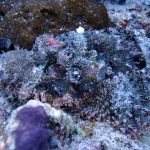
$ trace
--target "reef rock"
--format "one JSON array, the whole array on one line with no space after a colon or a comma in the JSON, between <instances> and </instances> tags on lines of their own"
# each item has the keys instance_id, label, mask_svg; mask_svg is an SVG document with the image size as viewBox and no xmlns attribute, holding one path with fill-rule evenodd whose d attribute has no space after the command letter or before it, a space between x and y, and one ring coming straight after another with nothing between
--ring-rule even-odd
<instances>
[{"instance_id":1,"label":"reef rock","mask_svg":"<svg viewBox=\"0 0 150 150\"><path fill-rule=\"evenodd\" d=\"M150 0L141 0L142 3L146 5L150 5Z\"/></svg>"},{"instance_id":2,"label":"reef rock","mask_svg":"<svg viewBox=\"0 0 150 150\"><path fill-rule=\"evenodd\" d=\"M48 104L43 104L40 102L36 100L31 100L26 104L20 107L13 111L11 116L8 121L8 123L5 129L5 138L0 142L0 146L4 145L6 145L2 147L8 147L6 148L12 150L10 149L21 150L19 149L29 150L33 149L40 150L48 150L54 148L58 148L59 146L59 135L63 136L63 133L65 137L69 136L75 132L80 133L80 129L74 122L71 117L62 111L61 110L57 110L53 108Z\"/></svg>"},{"instance_id":3,"label":"reef rock","mask_svg":"<svg viewBox=\"0 0 150 150\"><path fill-rule=\"evenodd\" d=\"M87 29L92 28L101 28L108 27L109 23L109 18L105 6L99 2L95 0L82 0L78 1L72 0L46 0L42 1L38 0L30 0L21 2L21 4L19 0L12 1L14 0L9 1L0 2L0 14L1 18L0 27L0 32L3 37L9 37L15 43L19 43L22 47L27 48L31 48L34 41L37 36L41 34L51 32L56 34L62 32L68 31L76 28L80 25Z\"/></svg>"},{"instance_id":4,"label":"reef rock","mask_svg":"<svg viewBox=\"0 0 150 150\"><path fill-rule=\"evenodd\" d=\"M137 138L149 130L149 105L149 97L148 95L149 91L145 75L138 69L134 62L133 55L128 51L132 52L132 49L127 45L118 46L118 42L115 37L122 37L125 33L122 35L117 35L117 33L111 33L111 30L104 31L94 30L90 30L82 33L78 33L74 31L67 32L57 36L53 36L52 34L46 34L38 36L31 51L19 50L10 51L0 55L0 65L2 85L4 90L9 90L9 93L12 94L18 103L27 101L31 99L37 99L50 104L56 108L62 108L67 112L84 119L100 121L109 121L115 128L120 130L125 134L132 138Z\"/></svg>"},{"instance_id":5,"label":"reef rock","mask_svg":"<svg viewBox=\"0 0 150 150\"><path fill-rule=\"evenodd\" d=\"M63 149L64 150L85 150L136 150L134 149L143 150L149 150L150 146L149 146L138 141L136 141L129 139L125 136L116 130L106 123L95 122L92 126L89 122L85 122L81 121L83 122L81 123L88 134L89 136L85 138L86 137L81 137L77 135L73 138L73 142L69 145L65 145Z\"/></svg>"}]
</instances>

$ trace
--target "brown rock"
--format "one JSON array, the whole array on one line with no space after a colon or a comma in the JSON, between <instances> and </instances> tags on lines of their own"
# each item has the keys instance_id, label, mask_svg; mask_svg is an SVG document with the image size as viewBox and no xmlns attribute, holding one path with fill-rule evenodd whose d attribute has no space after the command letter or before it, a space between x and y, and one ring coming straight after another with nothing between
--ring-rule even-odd
<instances>
[{"instance_id":1,"label":"brown rock","mask_svg":"<svg viewBox=\"0 0 150 150\"><path fill-rule=\"evenodd\" d=\"M0 36L7 37L11 38L14 43L19 43L22 47L27 48L31 48L36 36L44 33L51 32L55 34L68 31L77 28L80 24L86 29L92 28L96 29L101 28L108 27L109 23L109 18L105 6L95 0L60 0L30 0L26 1L14 0L8 0L10 1L5 0L5 2L0 4L0 11L3 16L3 20L0 23Z\"/></svg>"}]
</instances>

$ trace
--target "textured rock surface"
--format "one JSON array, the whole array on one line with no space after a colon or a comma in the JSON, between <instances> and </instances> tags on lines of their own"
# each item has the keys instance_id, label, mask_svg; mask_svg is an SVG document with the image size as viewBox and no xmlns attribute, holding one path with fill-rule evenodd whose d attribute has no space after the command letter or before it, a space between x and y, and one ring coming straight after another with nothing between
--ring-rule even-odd
<instances>
[{"instance_id":1,"label":"textured rock surface","mask_svg":"<svg viewBox=\"0 0 150 150\"><path fill-rule=\"evenodd\" d=\"M149 150L149 146L138 141L134 141L128 138L124 135L117 131L106 123L93 122L85 121L78 120L78 125L73 121L71 117L62 111L55 109L48 104L44 104L36 100L31 100L26 104L18 108L12 112L11 116L8 121L8 123L5 129L5 136L0 137L0 146L1 150L14 149L34 150L36 147L36 150L40 149L41 150L45 150L49 147L50 148L54 148L57 150L61 149L64 150L86 150L84 149L91 150L103 149L114 150L126 150L137 149L141 150L146 149L144 150ZM57 136L62 134L70 137L70 132L72 136L71 141L66 143L62 144L65 139L61 139L61 137ZM59 130L55 130L55 124L54 122L59 123L62 127L66 127L64 131L59 126ZM73 134L75 130L79 134Z\"/></svg>"},{"instance_id":2,"label":"textured rock surface","mask_svg":"<svg viewBox=\"0 0 150 150\"><path fill-rule=\"evenodd\" d=\"M148 5L150 5L150 0L140 0L143 4Z\"/></svg>"},{"instance_id":3,"label":"textured rock surface","mask_svg":"<svg viewBox=\"0 0 150 150\"><path fill-rule=\"evenodd\" d=\"M63 108L64 110L82 118L91 120L108 121L116 128L132 138L136 138L147 131L149 128L149 115L148 117L149 109L149 103L142 99L149 99L148 91L145 76L140 70L146 67L146 65L139 69L135 64L132 53L133 50L123 44L121 48L119 47L115 36L120 37L125 37L129 33L121 34L119 35L117 30L113 34L110 29L106 31L93 30L82 33L78 33L74 31L68 32L55 37L50 34L45 34L37 38L32 50L31 51L19 50L11 51L0 55L2 83L3 89L8 90L18 101L18 103L27 101L32 98L38 99L44 102L48 102L55 107ZM129 40L124 39L124 43ZM118 118L122 118L119 121Z\"/></svg>"},{"instance_id":4,"label":"textured rock surface","mask_svg":"<svg viewBox=\"0 0 150 150\"><path fill-rule=\"evenodd\" d=\"M108 27L109 23L109 19L108 16L107 11L104 5L95 0L82 0L78 1L70 0L65 0L61 1L57 0L45 0L41 2L40 0L31 0L25 1L20 3L20 0L10 1L6 0L4 3L0 2L0 14L3 18L0 24L0 32L2 37L10 37L14 43L16 43L25 48L31 48L36 36L43 33L51 31L56 34L62 32L68 31L76 28L82 24L86 29L93 28L99 28Z\"/></svg>"},{"instance_id":5,"label":"textured rock surface","mask_svg":"<svg viewBox=\"0 0 150 150\"><path fill-rule=\"evenodd\" d=\"M111 126L106 123L101 123L97 122L93 123L85 122L80 122L82 125L88 136L86 137L82 137L78 135L73 138L73 142L69 145L65 145L63 148L63 150L86 150L84 149L89 150L132 150L136 149L141 150L146 149L144 150L149 150L150 146L148 146L138 141L134 141L127 138L127 137L120 133L115 131Z\"/></svg>"},{"instance_id":6,"label":"textured rock surface","mask_svg":"<svg viewBox=\"0 0 150 150\"><path fill-rule=\"evenodd\" d=\"M49 145L55 147L60 140L60 146L62 150L83 150L87 149L94 150L136 150L149 150L150 140L150 81L150 63L149 58L150 54L149 35L149 7L139 1L135 3L127 1L122 6L116 2L124 2L124 0L113 0L105 1L113 26L107 29L95 30L91 29L87 31L88 26L97 27L87 20L81 21L83 16L78 16L79 20L74 28L79 27L74 31L67 32L56 36L50 33L45 33L39 36L33 35L36 39L32 49L29 51L20 48L15 45L15 50L0 54L0 150L6 150L5 146L9 146L9 150L14 150L14 146L18 149L47 149L47 141L49 141ZM19 15L13 16L14 19L25 20L25 24L24 28L29 31L26 27L26 22L30 17L30 12L24 12L23 4L31 11L32 6L40 2L39 0L34 3L31 7L27 7L27 1L21 3L17 0L12 1L2 0L8 3L4 10L12 17L10 13L19 11ZM49 11L50 7L45 5L49 0L41 1L41 6L44 6L44 11L36 10L33 14L44 14L45 20L49 20ZM8 49L9 44L7 40L0 40L0 47ZM0 24L5 23L5 14L0 11ZM74 122L68 114L72 115L75 120ZM47 27L47 23L43 22L43 26ZM77 130L79 134L72 134ZM14 110L9 119L8 118L12 111ZM51 137L58 139L53 141ZM76 123L81 127L77 128ZM67 3L72 1L62 1ZM46 120L48 115L48 125ZM59 1L53 1L51 4ZM60 32L63 32L64 26ZM42 17L36 19L44 18ZM28 100L35 99L31 101Z\"/></svg>"},{"instance_id":7,"label":"textured rock surface","mask_svg":"<svg viewBox=\"0 0 150 150\"><path fill-rule=\"evenodd\" d=\"M20 107L13 111L11 116L8 121L8 123L5 129L5 142L4 142L8 149L13 149L18 150L22 149L27 150L35 150L33 149L40 150L47 150L53 148L57 148L58 150L59 139L63 140L67 137L73 134L74 132L81 133L82 131L74 122L71 117L62 111L61 110L57 110L52 107L48 104L44 104L36 100L31 100L26 104ZM0 142L0 147L2 143L3 142ZM61 139L62 137L63 135L63 139Z\"/></svg>"}]
</instances>

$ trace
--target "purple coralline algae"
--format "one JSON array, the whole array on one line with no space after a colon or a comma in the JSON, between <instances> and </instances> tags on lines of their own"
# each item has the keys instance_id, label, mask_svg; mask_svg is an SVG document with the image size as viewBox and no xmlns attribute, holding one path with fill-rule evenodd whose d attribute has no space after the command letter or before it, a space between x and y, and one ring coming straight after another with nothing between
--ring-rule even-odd
<instances>
[{"instance_id":1,"label":"purple coralline algae","mask_svg":"<svg viewBox=\"0 0 150 150\"><path fill-rule=\"evenodd\" d=\"M4 130L5 134L5 138L4 136L6 142L5 146L9 149L13 149L18 150L22 149L27 150L44 150L55 149L59 149L62 147L62 143L68 144L68 140L67 139L76 133L81 133L83 132L78 125L76 125L72 118L72 117L60 110L57 110L49 105L50 104L44 104L37 100L30 100L27 104L23 105L12 112L12 114L8 121L8 123L5 129ZM0 148L2 143L0 141Z\"/></svg>"},{"instance_id":2,"label":"purple coralline algae","mask_svg":"<svg viewBox=\"0 0 150 150\"><path fill-rule=\"evenodd\" d=\"M48 142L50 139L51 138L50 131L47 126L48 118L43 108L39 106L40 107L33 108L31 107L25 108L19 111L17 115L17 118L20 122L20 128L19 128L14 131L16 144L16 150L21 150L19 149L26 150L48 150L49 148L49 144Z\"/></svg>"}]
</instances>

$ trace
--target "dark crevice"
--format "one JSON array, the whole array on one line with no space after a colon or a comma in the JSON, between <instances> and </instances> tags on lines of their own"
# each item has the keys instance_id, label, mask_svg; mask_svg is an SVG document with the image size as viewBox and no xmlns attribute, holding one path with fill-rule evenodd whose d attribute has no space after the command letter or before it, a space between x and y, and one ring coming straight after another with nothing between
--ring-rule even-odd
<instances>
[{"instance_id":1,"label":"dark crevice","mask_svg":"<svg viewBox=\"0 0 150 150\"><path fill-rule=\"evenodd\" d=\"M5 17L5 12L4 11L0 11L0 16Z\"/></svg>"},{"instance_id":2,"label":"dark crevice","mask_svg":"<svg viewBox=\"0 0 150 150\"><path fill-rule=\"evenodd\" d=\"M56 13L53 11L49 10L45 8L44 7L41 11L40 9L41 14L46 18L51 18L49 17L57 18L58 17Z\"/></svg>"}]
</instances>

